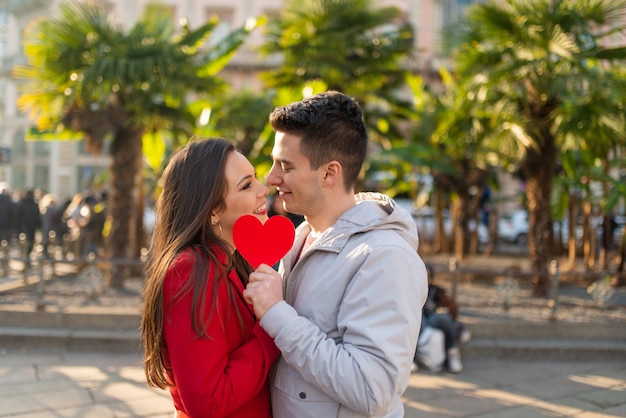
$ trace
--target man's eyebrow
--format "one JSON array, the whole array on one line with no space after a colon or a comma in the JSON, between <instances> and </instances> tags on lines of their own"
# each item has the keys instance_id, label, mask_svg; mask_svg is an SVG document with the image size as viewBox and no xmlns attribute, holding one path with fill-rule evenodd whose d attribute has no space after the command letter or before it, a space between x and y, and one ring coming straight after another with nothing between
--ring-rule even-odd
<instances>
[{"instance_id":1,"label":"man's eyebrow","mask_svg":"<svg viewBox=\"0 0 626 418\"><path fill-rule=\"evenodd\" d=\"M237 183L237 187L244 182L252 177L251 175L247 175L245 176Z\"/></svg>"},{"instance_id":2,"label":"man's eyebrow","mask_svg":"<svg viewBox=\"0 0 626 418\"><path fill-rule=\"evenodd\" d=\"M292 163L291 161L279 158L276 158L275 160L274 158L274 162L281 164L291 165Z\"/></svg>"}]
</instances>

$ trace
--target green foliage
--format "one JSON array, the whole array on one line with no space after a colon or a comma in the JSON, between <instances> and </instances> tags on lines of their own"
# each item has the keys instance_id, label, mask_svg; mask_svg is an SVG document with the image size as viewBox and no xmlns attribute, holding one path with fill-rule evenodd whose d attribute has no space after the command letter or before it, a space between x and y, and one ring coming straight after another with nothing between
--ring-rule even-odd
<instances>
[{"instance_id":1,"label":"green foliage","mask_svg":"<svg viewBox=\"0 0 626 418\"><path fill-rule=\"evenodd\" d=\"M186 26L176 28L167 5L149 2L143 14L131 29L127 32L113 21L103 7L97 3L72 1L60 3L58 16L36 20L25 30L24 41L29 65L15 68L15 75L28 80L19 99L21 110L30 110L40 129L51 129L63 123L63 119L71 109L105 110L114 107L121 108L131 123L143 129L184 129L189 133L193 132L194 116L190 114L186 102L189 91L209 98L225 91L226 83L215 75L223 68L255 24L239 28L213 47L207 47L206 42L219 21L213 19L194 30Z\"/></svg>"},{"instance_id":2,"label":"green foliage","mask_svg":"<svg viewBox=\"0 0 626 418\"><path fill-rule=\"evenodd\" d=\"M225 92L227 84L217 75L258 22L252 21L212 45L207 42L218 22L212 19L196 29L175 26L170 6L149 1L143 14L128 31L113 21L103 6L95 2L68 1L60 4L58 15L37 20L26 28L24 36L27 65L15 68L15 75L26 80L18 104L23 111L29 111L39 130L57 132L69 129L84 133L85 147L98 154L106 137L111 139L111 156L109 213L111 218L107 249L111 257L123 257L130 253L139 256L142 239L139 228L131 227L129 220L139 220L141 215L133 212L142 207L129 205L143 196L144 190L138 187L139 174L148 174L137 165L142 151L155 178L159 176L163 160L180 142L186 142L196 130L196 121L208 101ZM124 275L114 267L110 271L110 286L122 287Z\"/></svg>"},{"instance_id":3,"label":"green foliage","mask_svg":"<svg viewBox=\"0 0 626 418\"><path fill-rule=\"evenodd\" d=\"M484 132L482 147L497 152L503 165L517 166L526 183L530 224L529 249L530 257L536 269L546 269L548 258L547 236L541 232L551 218L561 218L575 193L580 192L581 199L593 198L590 185L611 182L604 164L597 164L623 152L626 129L624 114L626 48L621 45L626 28L626 0L494 0L468 8L467 22L447 32L445 37L452 53L452 61L459 80L460 95L467 103L457 109L470 111L474 118L472 128L479 126ZM606 209L619 200L604 196L598 206ZM560 160L564 171L553 184L554 169ZM542 293L539 284L546 284L540 280L534 290Z\"/></svg>"},{"instance_id":4,"label":"green foliage","mask_svg":"<svg viewBox=\"0 0 626 418\"><path fill-rule=\"evenodd\" d=\"M214 109L211 116L213 128L223 136L237 140L239 150L247 157L252 151L255 143L268 122L268 116L273 108L273 95L271 91L254 92L249 89L244 89L227 96L223 96L221 100L216 101Z\"/></svg>"},{"instance_id":5,"label":"green foliage","mask_svg":"<svg viewBox=\"0 0 626 418\"><path fill-rule=\"evenodd\" d=\"M284 63L280 68L269 73L267 78L272 86L302 85L303 81L321 79L332 89L340 90L349 94L382 88L393 81L400 82L403 76L402 60L406 58L413 46L413 32L409 23L402 21L400 10L391 6L374 9L371 0L352 0L339 2L332 0L287 0L281 12L281 19L269 23L264 51L268 53L281 52L284 57Z\"/></svg>"},{"instance_id":6,"label":"green foliage","mask_svg":"<svg viewBox=\"0 0 626 418\"><path fill-rule=\"evenodd\" d=\"M265 126L259 135L252 148L248 156L255 167L259 177L264 177L270 170L272 163L272 159L271 155L273 143L274 132L269 123L268 117L273 107L285 105L294 102L299 101L306 97L322 92L326 91L328 88L326 84L319 80L315 80L296 87L292 86L287 86L275 89L267 90L266 95L273 97L273 104L271 109L263 116L266 122Z\"/></svg>"},{"instance_id":7,"label":"green foliage","mask_svg":"<svg viewBox=\"0 0 626 418\"><path fill-rule=\"evenodd\" d=\"M280 67L265 74L264 79L269 87L301 89L310 82L322 81L328 88L341 91L356 98L365 110L365 117L372 138L388 149L394 141L402 141L403 135L397 128L397 119L406 117L408 103L397 96L397 90L404 85L407 65L412 61L414 38L413 30L409 22L404 19L400 10L395 7L375 7L372 0L350 0L346 1L324 0L286 0L279 18L268 22L267 39L262 51L268 54L280 54L283 59Z\"/></svg>"},{"instance_id":8,"label":"green foliage","mask_svg":"<svg viewBox=\"0 0 626 418\"><path fill-rule=\"evenodd\" d=\"M527 149L536 146L544 134L537 122L549 127L550 131L565 149L605 146L599 153L606 153L606 145L624 136L623 112L618 104L626 91L626 82L619 73L626 55L623 47L605 47L612 40L618 40L613 35L624 30L624 19L626 15L626 2L622 0L611 1L601 0L547 0L515 1L510 0L503 2L490 2L469 8L466 27L448 32L447 39L458 43L454 53L454 64L465 81L465 90L477 93L471 98L475 106L488 107L492 119L491 128L499 132L493 137L508 151L504 154L517 161ZM586 141L591 133L602 141ZM600 61L610 58L619 60L614 63Z\"/></svg>"}]
</instances>

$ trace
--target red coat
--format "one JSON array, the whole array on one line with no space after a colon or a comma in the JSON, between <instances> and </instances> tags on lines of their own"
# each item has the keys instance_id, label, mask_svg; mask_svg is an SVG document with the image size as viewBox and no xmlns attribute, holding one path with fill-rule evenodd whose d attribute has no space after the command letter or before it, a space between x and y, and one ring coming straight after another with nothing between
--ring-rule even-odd
<instances>
[{"instance_id":1,"label":"red coat","mask_svg":"<svg viewBox=\"0 0 626 418\"><path fill-rule=\"evenodd\" d=\"M209 338L198 338L191 322L192 292L171 304L173 297L188 280L195 257L190 250L185 250L171 265L166 276L164 287L164 314L163 334L165 342L164 362L169 369L170 392L179 417L207 418L212 417L271 418L269 386L267 377L272 364L279 353L272 340L258 324L252 310L243 297L243 284L233 269L227 277L234 291L230 297L235 303L227 303L229 290L225 281L219 286L217 300L218 308L214 309L208 327ZM206 277L209 281L205 307L202 313L204 318L209 318L213 304L214 277ZM243 332L235 310L239 311L243 324Z\"/></svg>"}]
</instances>

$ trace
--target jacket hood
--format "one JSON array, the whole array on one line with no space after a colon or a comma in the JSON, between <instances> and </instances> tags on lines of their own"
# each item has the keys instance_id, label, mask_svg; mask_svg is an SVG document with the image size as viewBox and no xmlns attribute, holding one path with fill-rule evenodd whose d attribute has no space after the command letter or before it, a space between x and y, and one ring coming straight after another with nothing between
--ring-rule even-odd
<instances>
[{"instance_id":1,"label":"jacket hood","mask_svg":"<svg viewBox=\"0 0 626 418\"><path fill-rule=\"evenodd\" d=\"M363 192L356 195L357 204L343 214L331 228L333 230L331 234L324 233L320 243L324 246L342 245L352 235L373 230L391 230L397 233L413 248L417 250L419 242L416 225L410 213L405 209L401 207L392 199L384 194L372 192Z\"/></svg>"}]
</instances>

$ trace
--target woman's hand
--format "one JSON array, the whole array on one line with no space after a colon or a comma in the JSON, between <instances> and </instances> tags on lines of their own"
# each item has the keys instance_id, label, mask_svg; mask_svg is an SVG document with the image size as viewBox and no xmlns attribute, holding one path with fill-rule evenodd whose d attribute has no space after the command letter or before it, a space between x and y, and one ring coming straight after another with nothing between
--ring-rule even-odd
<instances>
[{"instance_id":1,"label":"woman's hand","mask_svg":"<svg viewBox=\"0 0 626 418\"><path fill-rule=\"evenodd\" d=\"M259 320L270 308L283 299L282 282L282 278L280 274L271 267L265 264L261 264L255 271L250 274L248 284L244 292L244 296L247 302L253 305L254 311Z\"/></svg>"}]
</instances>

